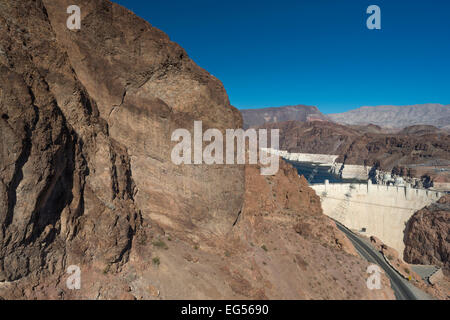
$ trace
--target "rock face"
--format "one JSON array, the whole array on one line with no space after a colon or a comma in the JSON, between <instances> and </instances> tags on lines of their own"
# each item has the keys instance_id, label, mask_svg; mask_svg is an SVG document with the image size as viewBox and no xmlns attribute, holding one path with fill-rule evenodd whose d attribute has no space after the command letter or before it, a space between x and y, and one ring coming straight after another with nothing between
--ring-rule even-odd
<instances>
[{"instance_id":1,"label":"rock face","mask_svg":"<svg viewBox=\"0 0 450 320\"><path fill-rule=\"evenodd\" d=\"M321 120L326 121L329 119L319 111L317 107L313 106L298 105L296 106L290 106L270 108L240 110L243 117L244 124L244 128L257 127L269 123L289 121L297 121L304 122L312 120Z\"/></svg>"},{"instance_id":2,"label":"rock face","mask_svg":"<svg viewBox=\"0 0 450 320\"><path fill-rule=\"evenodd\" d=\"M67 13L60 8L70 6L71 1L44 1L57 41L64 47L80 81L87 89L97 104L100 117L107 122L110 137L127 148L130 160L130 167L135 185L134 198L142 214L158 221L165 226L178 229L182 226L208 225L211 231L228 232L228 226L234 222L243 203L244 174L243 167L178 166L173 164L170 157L173 145L169 140L173 131L178 128L192 128L195 120L202 120L204 129L211 127L221 129L241 127L241 118L238 111L231 106L221 82L196 65L181 47L174 43L164 34L120 7L105 1L81 1L83 26L80 32L71 32L66 26Z\"/></svg>"},{"instance_id":3,"label":"rock face","mask_svg":"<svg viewBox=\"0 0 450 320\"><path fill-rule=\"evenodd\" d=\"M83 7L83 29L72 33L65 25L67 1L37 3L8 1L1 4L2 88L2 158L1 211L2 215L1 252L5 259L1 267L0 279L10 281L18 279L39 268L43 263L63 265L73 260L93 260L102 268L112 268L124 261L128 253L138 220L151 215L165 226L183 225L186 233L198 223L213 231L223 232L235 220L243 202L244 171L242 167L214 168L175 167L170 160L170 134L175 128L192 126L193 119L205 119L205 110L213 106L213 116L204 125L232 128L240 125L240 114L229 105L226 94L220 82L195 65L180 47L173 43L162 33L117 5L102 1L86 1L79 4ZM148 47L142 55L134 50L135 43L118 45L124 39L136 40L143 37L138 44ZM59 255L54 251L69 246L80 255L71 257L64 249ZM171 86L181 86L176 95ZM23 16L21 12L29 12L30 18ZM195 97L189 97L191 92L199 92ZM173 99L182 99L183 105ZM171 177L171 183L167 183L167 176Z\"/></svg>"},{"instance_id":4,"label":"rock face","mask_svg":"<svg viewBox=\"0 0 450 320\"><path fill-rule=\"evenodd\" d=\"M107 123L99 116L96 103L78 80L65 55L55 41L42 3L4 1L0 4L1 52L0 58L1 78L1 146L0 221L1 225L0 238L0 281L11 281L20 279L28 275L45 276L37 273L46 264L48 272L59 269L73 258L84 263L96 263L117 268L126 258L136 226L138 214L133 202L133 183L130 171L130 160L125 148L109 137Z\"/></svg>"},{"instance_id":5,"label":"rock face","mask_svg":"<svg viewBox=\"0 0 450 320\"><path fill-rule=\"evenodd\" d=\"M447 166L450 162L450 135L433 127L417 127L406 128L402 131L397 133L386 133L380 127L372 126L363 127L359 126L348 126L327 122L317 121L304 123L296 121L289 121L280 123L267 124L263 128L280 128L280 149L293 153L306 153L339 155L336 161L348 165L358 165L370 167L374 166L381 170L403 175L420 176L427 172L416 169L409 165Z\"/></svg>"},{"instance_id":6,"label":"rock face","mask_svg":"<svg viewBox=\"0 0 450 320\"><path fill-rule=\"evenodd\" d=\"M356 256L353 248L330 220L322 214L319 199L290 165L281 162L280 171L273 177L260 176L258 166L175 166L169 158L174 143L170 141L171 132L178 128L192 129L194 120L202 120L204 128L212 127L221 129L242 127L241 115L230 105L222 83L194 63L183 50L163 33L116 4L102 0L78 0L82 15L82 30L71 31L66 28L67 8L72 1L11 1L0 1L0 131L1 135L0 176L0 298L76 299L297 298L337 299L348 298L363 299L394 298L386 278L383 290L369 291L365 284L367 262ZM66 268L76 264L81 270L82 290L68 290Z\"/></svg>"},{"instance_id":7,"label":"rock face","mask_svg":"<svg viewBox=\"0 0 450 320\"><path fill-rule=\"evenodd\" d=\"M416 264L431 264L443 267L444 273L450 277L450 196L447 195L439 200L436 204L433 204L420 210L413 215L408 222L405 231L405 236L404 240L405 244L404 257L405 261Z\"/></svg>"},{"instance_id":8,"label":"rock face","mask_svg":"<svg viewBox=\"0 0 450 320\"><path fill-rule=\"evenodd\" d=\"M332 120L339 123L356 125L363 124L374 124L382 127L401 128L414 125L431 125L439 128L449 126L450 124L450 105L432 104L421 104L423 105L399 106L389 106L363 107L343 113L333 114L328 115Z\"/></svg>"}]
</instances>

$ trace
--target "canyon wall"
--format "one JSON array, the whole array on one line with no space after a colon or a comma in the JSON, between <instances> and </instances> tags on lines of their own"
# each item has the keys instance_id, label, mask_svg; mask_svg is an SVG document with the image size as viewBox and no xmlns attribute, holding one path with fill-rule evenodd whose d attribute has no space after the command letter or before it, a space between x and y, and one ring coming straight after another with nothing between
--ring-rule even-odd
<instances>
[{"instance_id":1,"label":"canyon wall","mask_svg":"<svg viewBox=\"0 0 450 320\"><path fill-rule=\"evenodd\" d=\"M446 195L437 202L430 205L416 212L408 221L405 232L405 249L404 253L405 261L417 264L432 264L443 268L445 274L450 277L450 195Z\"/></svg>"}]
</instances>

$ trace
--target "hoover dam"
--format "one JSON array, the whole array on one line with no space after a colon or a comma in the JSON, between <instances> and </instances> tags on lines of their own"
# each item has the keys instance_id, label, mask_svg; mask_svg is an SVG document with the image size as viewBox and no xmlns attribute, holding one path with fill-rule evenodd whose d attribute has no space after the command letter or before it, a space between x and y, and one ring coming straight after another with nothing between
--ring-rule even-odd
<instances>
[{"instance_id":1,"label":"hoover dam","mask_svg":"<svg viewBox=\"0 0 450 320\"><path fill-rule=\"evenodd\" d=\"M315 184L311 186L321 198L322 206L324 213L330 217L340 222L347 227L357 231L368 236L375 236L382 240L385 244L397 250L402 257L405 245L403 241L405 225L414 212L428 205L442 197L445 193L421 189L414 189L410 187L379 185L372 184L369 179L368 184L360 183L355 184L349 183L329 183L327 179L324 184Z\"/></svg>"}]
</instances>

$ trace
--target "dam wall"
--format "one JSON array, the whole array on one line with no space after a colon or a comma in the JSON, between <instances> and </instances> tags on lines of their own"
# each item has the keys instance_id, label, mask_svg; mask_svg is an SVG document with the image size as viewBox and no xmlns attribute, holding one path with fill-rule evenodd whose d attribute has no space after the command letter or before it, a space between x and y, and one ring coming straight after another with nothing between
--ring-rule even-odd
<instances>
[{"instance_id":1,"label":"dam wall","mask_svg":"<svg viewBox=\"0 0 450 320\"><path fill-rule=\"evenodd\" d=\"M378 185L374 185L369 182L368 184L328 184L330 183L312 185L318 196L320 196L324 213L330 217L340 222L350 229L361 231L365 229L362 233L368 236L375 236L380 239L387 245L397 250L402 258L405 245L403 241L405 227L407 222L416 211L438 200L445 193L421 189L414 189L409 187Z\"/></svg>"}]
</instances>

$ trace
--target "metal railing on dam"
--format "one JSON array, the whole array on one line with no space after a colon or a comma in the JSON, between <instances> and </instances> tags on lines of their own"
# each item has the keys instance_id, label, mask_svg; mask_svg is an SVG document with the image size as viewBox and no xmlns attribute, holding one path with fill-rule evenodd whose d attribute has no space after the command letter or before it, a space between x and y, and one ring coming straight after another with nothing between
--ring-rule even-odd
<instances>
[{"instance_id":1,"label":"metal railing on dam","mask_svg":"<svg viewBox=\"0 0 450 320\"><path fill-rule=\"evenodd\" d=\"M403 240L405 226L410 217L418 210L440 199L446 193L422 189L415 189L408 186L397 186L375 185L369 182L367 184L359 183L355 184L349 183L338 183L330 184L326 180L324 184L320 184L310 185L321 199L323 211L327 215L343 224L348 228L361 231L368 236L376 236L389 246L394 248L399 251L400 256L403 256L404 245Z\"/></svg>"}]
</instances>

